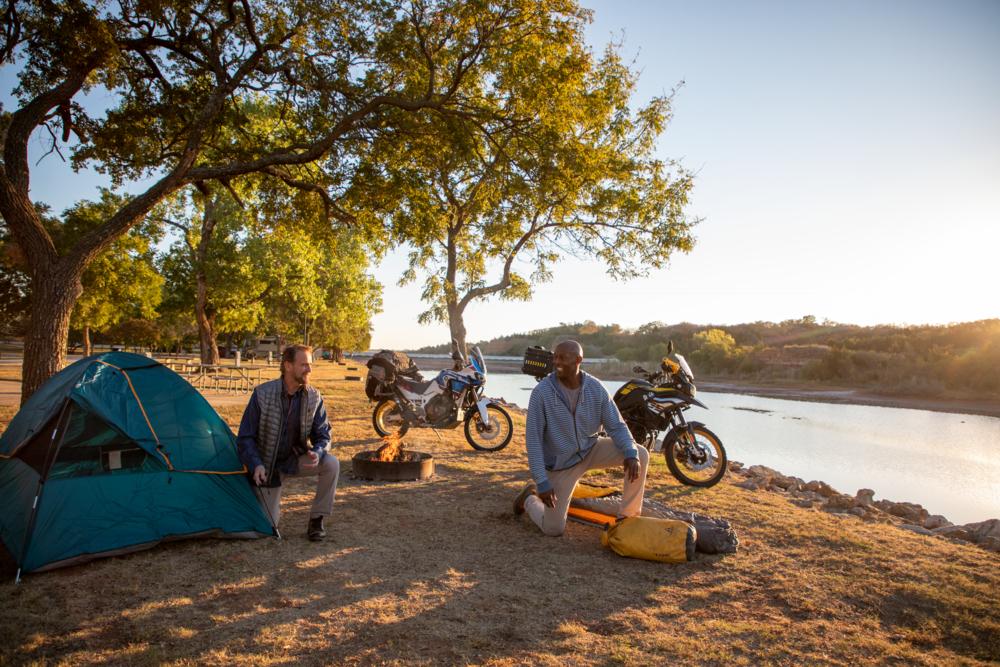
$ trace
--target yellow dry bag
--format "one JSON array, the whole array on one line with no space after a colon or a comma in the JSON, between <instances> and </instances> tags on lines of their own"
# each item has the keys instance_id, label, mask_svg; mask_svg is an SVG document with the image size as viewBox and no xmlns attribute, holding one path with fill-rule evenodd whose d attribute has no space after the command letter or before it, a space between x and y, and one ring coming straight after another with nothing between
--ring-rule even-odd
<instances>
[{"instance_id":1,"label":"yellow dry bag","mask_svg":"<svg viewBox=\"0 0 1000 667\"><path fill-rule=\"evenodd\" d=\"M622 556L669 563L681 563L694 560L697 535L696 529L684 521L637 516L625 518L610 526L602 534L602 544L609 547Z\"/></svg>"}]
</instances>

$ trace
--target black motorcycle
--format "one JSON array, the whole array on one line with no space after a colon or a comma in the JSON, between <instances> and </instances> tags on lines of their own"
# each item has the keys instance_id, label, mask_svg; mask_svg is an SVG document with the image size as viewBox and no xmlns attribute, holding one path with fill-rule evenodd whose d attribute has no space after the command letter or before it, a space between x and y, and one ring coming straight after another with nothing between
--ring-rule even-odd
<instances>
[{"instance_id":1,"label":"black motorcycle","mask_svg":"<svg viewBox=\"0 0 1000 667\"><path fill-rule=\"evenodd\" d=\"M696 390L693 373L682 355L674 353L673 344L669 343L667 356L662 359L659 370L651 373L638 365L631 370L642 377L630 380L616 392L613 399L636 442L652 451L660 433L665 432L662 442L662 450L671 473L683 484L701 487L711 487L721 480L727 469L727 456L721 440L702 423L686 421L682 413L692 405L708 408L695 398ZM675 354L677 361L670 360L669 354Z\"/></svg>"}]
</instances>

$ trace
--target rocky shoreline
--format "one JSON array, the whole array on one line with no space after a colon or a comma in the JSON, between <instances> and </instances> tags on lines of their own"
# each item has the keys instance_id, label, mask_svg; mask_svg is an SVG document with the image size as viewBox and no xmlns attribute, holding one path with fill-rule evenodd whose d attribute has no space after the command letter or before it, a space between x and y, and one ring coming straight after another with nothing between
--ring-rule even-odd
<instances>
[{"instance_id":1,"label":"rocky shoreline","mask_svg":"<svg viewBox=\"0 0 1000 667\"><path fill-rule=\"evenodd\" d=\"M786 495L791 503L797 506L833 513L853 515L864 521L882 523L923 535L974 544L988 551L1000 553L1000 518L960 525L954 525L942 515L932 515L919 504L886 500L874 500L875 490L861 489L853 496L839 492L824 482L815 480L807 482L798 477L788 476L762 465L743 466L740 462L730 461L729 470L733 476L742 478L735 486L751 491L766 490Z\"/></svg>"}]
</instances>

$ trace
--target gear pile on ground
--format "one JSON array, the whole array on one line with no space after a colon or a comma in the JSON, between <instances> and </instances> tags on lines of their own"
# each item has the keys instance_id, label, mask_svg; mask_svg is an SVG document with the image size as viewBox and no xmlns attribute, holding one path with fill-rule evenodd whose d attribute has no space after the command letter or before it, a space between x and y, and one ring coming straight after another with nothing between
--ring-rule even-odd
<instances>
[{"instance_id":1,"label":"gear pile on ground","mask_svg":"<svg viewBox=\"0 0 1000 667\"><path fill-rule=\"evenodd\" d=\"M728 554L737 552L739 543L737 535L728 520L695 513L674 510L657 501L646 498L643 502L642 516L683 521L695 527L697 532L696 551L705 554ZM586 510L613 519L618 511L622 497L621 492L613 487L598 486L580 483L571 502L571 507ZM595 523L591 521L583 521L587 523ZM570 518L574 518L571 511Z\"/></svg>"}]
</instances>

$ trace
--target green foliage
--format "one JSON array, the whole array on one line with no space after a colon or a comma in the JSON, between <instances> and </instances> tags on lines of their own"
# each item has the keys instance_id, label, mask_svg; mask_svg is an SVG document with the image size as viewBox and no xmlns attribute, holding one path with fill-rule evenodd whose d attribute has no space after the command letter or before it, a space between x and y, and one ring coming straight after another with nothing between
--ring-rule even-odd
<instances>
[{"instance_id":1,"label":"green foliage","mask_svg":"<svg viewBox=\"0 0 1000 667\"><path fill-rule=\"evenodd\" d=\"M474 300L495 296L509 300L530 299L533 285L551 278L551 266L566 254L598 258L616 278L633 277L666 265L672 253L692 248L691 225L684 212L692 176L677 164L655 158L654 146L670 117L670 97L656 98L643 107L634 108L636 76L611 46L597 58L584 46L583 33L587 16L571 2L542 1L543 17L524 40L508 42L490 52L464 81L462 90L490 113L442 121L426 113L410 115L373 144L361 169L362 197L382 196L373 206L392 230L395 241L413 247L402 283L423 278L422 299L429 305L419 321L449 321L453 335L464 345L463 311Z\"/></svg>"},{"instance_id":2,"label":"green foliage","mask_svg":"<svg viewBox=\"0 0 1000 667\"><path fill-rule=\"evenodd\" d=\"M162 298L163 277L158 273L154 264L156 244L162 236L159 224L147 221L119 237L103 252L90 262L81 279L83 290L75 305L71 319L71 326L78 329L86 326L96 330L102 330L133 318L152 318ZM102 191L100 202L81 202L65 212L59 229L52 231L59 247L71 247L81 236L103 224L122 204L123 198L108 191Z\"/></svg>"},{"instance_id":3,"label":"green foliage","mask_svg":"<svg viewBox=\"0 0 1000 667\"><path fill-rule=\"evenodd\" d=\"M307 207L286 187L282 193L257 180L232 184L241 199L238 203L229 191L217 191L207 198L191 188L166 201L157 213L181 231L160 263L167 280L165 310L169 316L181 318L192 328L199 271L206 288L205 309L216 334L257 335L282 331L290 342L301 342L304 326L308 326L312 344L336 345L343 348L365 347L370 336L371 318L381 308L381 286L367 274L369 256L360 235L351 230L332 230L314 210ZM205 226L207 211L213 224Z\"/></svg>"},{"instance_id":4,"label":"green foliage","mask_svg":"<svg viewBox=\"0 0 1000 667\"><path fill-rule=\"evenodd\" d=\"M22 252L16 244L12 242L2 218L0 218L0 336L23 335L30 298L30 277L26 270Z\"/></svg>"},{"instance_id":5,"label":"green foliage","mask_svg":"<svg viewBox=\"0 0 1000 667\"><path fill-rule=\"evenodd\" d=\"M309 192L326 217L363 229L377 220L370 205L349 196L362 163L379 170L363 157L380 135L395 130L399 120L422 110L435 118L474 123L518 123L517 111L495 102L474 82L482 67L496 71L490 60L502 59L511 44L526 43L582 11L570 0L416 0L315 0L222 2L217 0L100 3L11 0L0 18L0 60L18 68L12 111L0 111L0 212L12 236L32 262L30 276L35 287L26 340L22 400L61 366L78 282L89 263L172 194L188 186L227 188L240 178L255 175ZM31 205L28 143L40 135L53 151L66 150L74 168L90 167L106 176L112 187L145 181L146 189L128 198L102 223L61 253ZM99 91L103 102L98 113L80 101L88 91ZM246 322L253 312L231 316ZM298 304L316 311L319 302Z\"/></svg>"}]
</instances>

